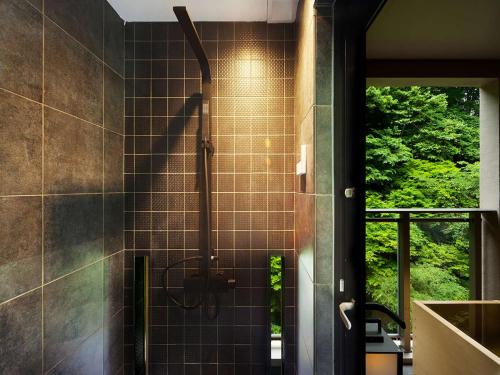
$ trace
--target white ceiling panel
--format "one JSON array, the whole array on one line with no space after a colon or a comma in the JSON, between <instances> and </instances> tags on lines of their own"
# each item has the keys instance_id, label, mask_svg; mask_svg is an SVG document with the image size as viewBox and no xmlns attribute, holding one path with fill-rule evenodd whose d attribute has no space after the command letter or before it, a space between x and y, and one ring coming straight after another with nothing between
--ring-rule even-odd
<instances>
[{"instance_id":1,"label":"white ceiling panel","mask_svg":"<svg viewBox=\"0 0 500 375\"><path fill-rule=\"evenodd\" d=\"M177 21L172 10L172 6L186 6L193 21L244 21L293 22L295 19L298 0L108 0L113 7L126 22L144 22Z\"/></svg>"}]
</instances>

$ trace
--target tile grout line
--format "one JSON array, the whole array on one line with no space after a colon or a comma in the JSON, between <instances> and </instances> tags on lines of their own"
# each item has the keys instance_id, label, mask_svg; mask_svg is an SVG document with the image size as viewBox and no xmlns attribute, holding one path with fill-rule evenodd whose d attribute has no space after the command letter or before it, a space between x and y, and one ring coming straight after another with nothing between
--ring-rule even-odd
<instances>
[{"instance_id":1,"label":"tile grout line","mask_svg":"<svg viewBox=\"0 0 500 375\"><path fill-rule=\"evenodd\" d=\"M232 214L233 218L233 229L237 228L236 227L236 193L235 195L236 187L236 157L237 153L236 146L236 103L233 96L233 114L233 148L232 152L233 152L232 158L233 164L233 187L232 191L233 210ZM232 232L232 244L233 252L232 250L233 264L233 275L232 275L235 280L236 258L236 232ZM233 363L235 361L236 353L236 348L233 344ZM234 290L233 295L233 306L236 306L236 293ZM236 311L233 307L233 314L232 319L234 323L236 320ZM218 168L217 173L217 177L222 176L222 174L219 174L220 170ZM217 100L219 101L219 96L220 92L218 90L217 95ZM233 343L234 345L234 327L233 329ZM220 81L218 76L217 82L219 85ZM219 209L217 213L219 215L221 211ZM251 183L251 175L250 177L250 185ZM235 49L234 47L233 52L234 54ZM217 115L220 114L218 110ZM219 34L218 36L217 36L219 41ZM217 228L219 233L219 228Z\"/></svg>"},{"instance_id":2,"label":"tile grout line","mask_svg":"<svg viewBox=\"0 0 500 375\"><path fill-rule=\"evenodd\" d=\"M45 156L44 158L45 150L45 110L44 106L45 102L45 0L42 0L42 80L42 103L41 107L42 123L42 138L41 173L42 177L41 188L41 215L42 219L41 224L41 237L42 235L41 244L41 270L42 268L41 277L41 358L42 374L44 373L45 367L45 333L44 314L45 304L44 293L45 271L45 199L44 195L45 191Z\"/></svg>"},{"instance_id":3,"label":"tile grout line","mask_svg":"<svg viewBox=\"0 0 500 375\"><path fill-rule=\"evenodd\" d=\"M185 192L186 188L186 173L183 173L183 217L183 256L186 257L186 215L185 211L186 205L186 196ZM183 44L183 57L182 61L183 65L183 80L182 78L183 93L185 96L186 92L186 60L187 62L186 55L186 40L183 36L182 46ZM183 147L183 171L186 172L186 160L185 156L186 146L185 127L186 123L186 108L184 105L183 110L183 119L184 133L179 137L182 137ZM184 363L186 363L186 337L187 337L185 328L183 331L183 350ZM186 267L184 263L184 278L188 277L186 273ZM167 78L170 72L169 65L167 62ZM185 374L186 369L183 365L183 374ZM186 297L184 294L184 303L186 303ZM201 313L199 317L199 321L201 324ZM169 114L170 110L167 110L168 115ZM168 184L167 187L168 190Z\"/></svg>"},{"instance_id":4,"label":"tile grout line","mask_svg":"<svg viewBox=\"0 0 500 375\"><path fill-rule=\"evenodd\" d=\"M132 216L132 226L133 230L132 235L132 266L133 268L132 275L133 281L135 278L135 267L136 245L136 216L135 212L137 208L136 206L135 175L137 166L136 165L135 155L133 161L132 187L133 202L133 206L134 212ZM136 152L135 141L136 129L135 112L135 98L132 102L133 126L132 133L133 145L132 145L134 156ZM132 63L132 72L133 90L135 96L135 84L136 80L135 71L135 60ZM134 59L135 57L135 24L132 23L133 41L132 40L133 54ZM135 317L134 315L132 319L135 326ZM125 115L127 112L127 108L124 107ZM127 102L125 99L125 107L127 106ZM132 291L134 287L132 280ZM127 188L124 189L128 190Z\"/></svg>"},{"instance_id":5,"label":"tile grout line","mask_svg":"<svg viewBox=\"0 0 500 375\"><path fill-rule=\"evenodd\" d=\"M153 152L153 139L151 136L152 132L153 116L153 107L152 100L149 100L149 111L150 115L149 122L149 145L151 157L150 155L149 160L149 170L153 173L153 160L152 156ZM152 97L152 61L149 61L150 67L151 77L148 78L149 82L149 96ZM149 315L147 318L148 319L148 323L153 321L152 316L152 310L150 306L147 306L147 310ZM153 282L152 271L151 270L151 275L149 278L150 285L147 285L146 288L148 295ZM146 348L146 365L149 366L150 362L149 354L150 354L149 348ZM153 231L151 231L149 238L149 244L150 250L153 246ZM149 219L149 227L153 230L153 214L151 211ZM153 262L151 250L148 251L149 257L149 263L148 267L152 269L151 265ZM149 202L149 206L152 210L152 193L148 193L149 197L148 198ZM153 185L153 174L151 174L149 183L152 188ZM152 23L149 27L149 31L152 41ZM150 305L153 306L153 297L151 294L151 300L148 299ZM149 337L149 331L150 327L145 327L148 332L148 339ZM135 55L135 44L134 46L134 57ZM150 59L152 56L152 48L150 54L151 52ZM146 373L148 373L149 369L146 369ZM149 347L149 338L147 344ZM135 96L135 90L134 93Z\"/></svg>"},{"instance_id":6,"label":"tile grout line","mask_svg":"<svg viewBox=\"0 0 500 375\"><path fill-rule=\"evenodd\" d=\"M282 93L283 97L282 100L283 110L286 115L287 113L286 82L286 78L287 74L286 69L286 51L283 62L283 88ZM287 118L285 117L283 122L282 127L283 134L286 134L286 124ZM286 221L285 223L286 218L285 214L282 214L282 228L286 228ZM286 139L286 135L283 139L283 149L285 152L287 144ZM284 193L282 199L283 209L286 205L286 196ZM284 235L283 237L282 248L285 249L286 245L286 240ZM286 181L284 178L282 188L285 193L286 190ZM283 167L283 171L286 171L286 156L283 161L284 163ZM282 314L283 318L282 326L285 327L285 314ZM285 258L283 253L283 263L285 263ZM295 143L294 143L292 149L295 149ZM293 187L294 192L296 187ZM287 31L283 29L284 33ZM285 35L283 39L286 39ZM285 44L285 50L286 48L286 42Z\"/></svg>"},{"instance_id":7,"label":"tile grout line","mask_svg":"<svg viewBox=\"0 0 500 375\"><path fill-rule=\"evenodd\" d=\"M269 262L270 257L269 244L270 240L269 235L269 215L270 217L269 208L269 188L270 166L271 161L269 153L270 149L269 126L270 107L269 100L266 100L266 162L266 262ZM271 90L269 90L270 83L269 80L270 71L269 73L270 66L267 66L265 74L266 76L267 88L266 92L268 95ZM267 39L266 48L267 53L270 53L270 43ZM270 337L270 323L265 331ZM270 356L270 349L269 347L265 349L267 349ZM253 297L252 299L252 306L253 304Z\"/></svg>"},{"instance_id":8,"label":"tile grout line","mask_svg":"<svg viewBox=\"0 0 500 375\"><path fill-rule=\"evenodd\" d=\"M92 122L65 111L38 101L32 99L5 88L0 87L0 91L16 96L41 106L44 111L47 108L52 110L63 114L78 120L92 126L99 128L104 128L103 126ZM123 136L123 135L111 129L105 129L111 132ZM42 95L44 95L45 89L42 90Z\"/></svg>"},{"instance_id":9,"label":"tile grout line","mask_svg":"<svg viewBox=\"0 0 500 375\"><path fill-rule=\"evenodd\" d=\"M101 217L102 221L101 228L102 232L101 253L101 258L103 258L105 253L105 209L106 211L105 202L105 165L106 161L105 152L105 125L106 127L105 118L106 110L105 106L106 84L106 80L105 76L106 72L104 60L105 50L104 42L105 24L105 0L102 3L102 28L103 32L102 37L102 59L101 63L102 79L102 131L102 148L101 150L102 154L101 158L102 164L102 179L101 183L102 195L101 201L102 201ZM101 335L103 344L102 351L101 369L104 374L104 353L105 325L105 296L105 284L106 280L105 273L105 262L103 259L102 264L102 271L101 279L102 283L101 290L101 305L102 309L101 313L102 323L102 331ZM110 261L108 261L108 265L110 265Z\"/></svg>"},{"instance_id":10,"label":"tile grout line","mask_svg":"<svg viewBox=\"0 0 500 375\"><path fill-rule=\"evenodd\" d=\"M132 294L134 297L135 265L135 258L137 254L136 243L136 216L134 211L133 220L133 227L134 229L132 239L132 265L133 269L132 274ZM135 157L134 158L134 172L132 184L133 194L133 200L134 210L138 209L137 208L136 203L136 184L135 173L137 167ZM132 103L133 105L132 112L134 116L133 125L133 149L135 154L136 150L135 139L136 132L135 109L135 98ZM136 84L136 70L135 61L134 61L132 70L133 80L133 89L135 94ZM133 33L134 37L133 46L133 55L135 59L135 41L136 29L135 24L131 24L133 25ZM135 328L136 321L134 312L132 315L132 324ZM131 309L133 310L134 307L132 303ZM126 114L126 107L125 112Z\"/></svg>"},{"instance_id":11,"label":"tile grout line","mask_svg":"<svg viewBox=\"0 0 500 375\"><path fill-rule=\"evenodd\" d=\"M121 345L120 352L121 366L117 371L115 375L121 372L124 373L125 359L125 282L125 259L126 255L125 250L126 247L125 242L125 211L126 205L125 172L125 136L126 132L125 125L125 87L126 83L125 62L125 29L126 25L123 21L121 29L122 33L123 48L122 52L123 56L122 69L123 74L122 89L122 108L121 129L123 134L122 137L122 168L121 185L122 197L121 201L122 205L122 213L121 218L122 222L121 229L121 243L122 257L121 272L122 270L121 281L122 290L121 292L122 304L120 312L122 314L121 335Z\"/></svg>"},{"instance_id":12,"label":"tile grout line","mask_svg":"<svg viewBox=\"0 0 500 375\"><path fill-rule=\"evenodd\" d=\"M50 281L45 282L41 285L34 288L30 289L11 298L1 302L0 305L1 306L15 300L39 289L41 289L61 280L69 276L93 266L102 261L110 258L120 252L120 251L106 256L103 258L95 260L90 263L84 265L69 272L57 277Z\"/></svg>"},{"instance_id":13,"label":"tile grout line","mask_svg":"<svg viewBox=\"0 0 500 375\"><path fill-rule=\"evenodd\" d=\"M212 123L212 116L214 103L213 102L213 91L211 87L209 107L209 124L211 135L212 136L213 129L215 124ZM202 329L201 318L200 316L199 339L199 348L200 364L202 361ZM212 241L213 241L215 237L215 242L218 243L218 236L213 235L213 221L212 226L209 235ZM202 108L203 104L203 99L202 97L200 105L201 109L198 115L202 120L203 116L203 112ZM203 24L200 25L201 31L201 38L203 44L204 33L204 29ZM197 85L201 85L201 90L203 87L203 79L202 77ZM211 191L210 199L211 204L213 204L212 197L214 191ZM215 225L218 226L218 213L216 213L216 220ZM219 262L218 257L216 261L217 271L219 266ZM216 90L218 90L218 82L215 82L216 86ZM209 254L212 254L213 249L209 249ZM215 55L218 57L218 47ZM218 256L218 251L216 254L215 251L213 255ZM218 322L217 320L217 336L218 334ZM215 204L218 208L218 199ZM218 157L217 159L217 171L218 169ZM202 369L202 366L200 366L200 374ZM213 154L211 161L213 164ZM209 259L210 265L213 264ZM210 221L214 218L210 217ZM213 181L210 180L212 185ZM186 92L183 93L186 95ZM217 64L216 67L217 70ZM215 148L214 151L215 154ZM212 178L212 176L209 177ZM201 206L200 209L201 212Z\"/></svg>"},{"instance_id":14,"label":"tile grout line","mask_svg":"<svg viewBox=\"0 0 500 375\"><path fill-rule=\"evenodd\" d=\"M217 251L216 256L219 256L219 231L219 219L220 221L219 212L219 196L217 195L217 202L216 220L217 218L216 226L217 230L215 235L217 243ZM216 55L216 76L218 79L219 67L219 45L218 38L219 26L217 24L217 34ZM220 169L220 158L217 154L216 165L217 171L218 173ZM219 321L217 321L217 328L216 326L217 334L217 346L219 343ZM219 173L216 174L217 188L218 193L220 185L219 178ZM217 119L217 127L216 140L218 145L219 136L218 127L219 123ZM216 93L218 99L219 91L219 79L216 80L217 89ZM217 116L219 113L219 99L216 100ZM220 260L221 259L217 258L217 271L219 271ZM219 366L217 364L217 372L219 371L218 368ZM217 352L217 359L218 357L218 350ZM214 98L212 96L211 100Z\"/></svg>"},{"instance_id":15,"label":"tile grout line","mask_svg":"<svg viewBox=\"0 0 500 375\"><path fill-rule=\"evenodd\" d=\"M107 64L104 60L105 60L104 55L104 27L103 30L103 54L102 58L99 57L86 46L62 27L55 21L50 18L52 17L46 16L50 23L54 25L71 39L78 44L78 46L84 50L91 55L95 59L102 63L116 74L122 78L123 80L124 78L124 73L122 74L118 72L111 66ZM104 18L104 8L103 10L103 18ZM103 23L104 23L104 19L103 19Z\"/></svg>"},{"instance_id":16,"label":"tile grout line","mask_svg":"<svg viewBox=\"0 0 500 375\"><path fill-rule=\"evenodd\" d=\"M47 197L68 196L89 196L102 195L102 192L83 192L81 193L55 193L33 194L24 194L0 195L0 198L7 198L28 197ZM119 192L110 192L107 194L120 194L121 192L117 191Z\"/></svg>"}]
</instances>

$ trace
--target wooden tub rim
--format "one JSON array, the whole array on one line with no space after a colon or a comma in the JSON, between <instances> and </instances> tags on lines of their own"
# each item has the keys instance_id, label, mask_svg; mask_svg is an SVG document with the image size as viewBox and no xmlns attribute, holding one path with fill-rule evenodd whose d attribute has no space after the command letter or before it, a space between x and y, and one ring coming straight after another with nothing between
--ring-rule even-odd
<instances>
[{"instance_id":1,"label":"wooden tub rim","mask_svg":"<svg viewBox=\"0 0 500 375\"><path fill-rule=\"evenodd\" d=\"M441 323L468 343L492 360L496 362L496 364L500 366L500 357L485 347L448 321L443 317L426 305L437 304L461 304L465 305L476 304L500 304L500 300L489 300L485 301L475 300L469 301L413 301L414 304L426 312L431 315Z\"/></svg>"}]
</instances>

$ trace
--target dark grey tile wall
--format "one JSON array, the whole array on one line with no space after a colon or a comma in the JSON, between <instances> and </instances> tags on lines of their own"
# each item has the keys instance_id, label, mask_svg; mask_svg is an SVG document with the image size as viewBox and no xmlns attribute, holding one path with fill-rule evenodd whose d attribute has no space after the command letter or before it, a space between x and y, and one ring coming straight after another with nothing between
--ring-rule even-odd
<instances>
[{"instance_id":1,"label":"dark grey tile wall","mask_svg":"<svg viewBox=\"0 0 500 375\"><path fill-rule=\"evenodd\" d=\"M18 194L27 195L40 193L42 178L42 113L40 104L27 100L22 100L8 92L0 91L0 98L0 135L4 141L0 145L2 160L2 167L0 171L1 184L0 195L7 195Z\"/></svg>"},{"instance_id":2,"label":"dark grey tile wall","mask_svg":"<svg viewBox=\"0 0 500 375\"><path fill-rule=\"evenodd\" d=\"M45 107L44 112L44 192L51 194L61 193L60 194L77 192L82 193L96 193L102 191L103 169L103 159L102 155L103 133L102 128L87 123L77 118L50 108Z\"/></svg>"},{"instance_id":3,"label":"dark grey tile wall","mask_svg":"<svg viewBox=\"0 0 500 375\"><path fill-rule=\"evenodd\" d=\"M185 312L169 303L162 289L161 278L163 269L169 262L198 253L199 177L197 173L198 121L195 110L197 99L194 95L201 90L199 66L177 23L132 23L126 25L125 60L125 114L125 179L126 189L125 212L125 290L126 358L128 373L132 373L133 343L131 329L134 322L131 304L134 254L149 254L151 261L152 273L150 289L151 297L150 357L152 374L264 374L269 354L268 302L266 296L268 255L281 253L286 259L285 317L287 374L295 374L295 292L294 209L295 134L294 117L294 61L295 41L293 25L256 23L202 23L197 26L209 58L213 77L213 139L216 150L213 165L214 242L219 259L218 268L236 277L237 289L223 296L220 315L216 321L208 321L196 310ZM168 287L181 287L183 278L196 270L182 268L169 272Z\"/></svg>"},{"instance_id":4,"label":"dark grey tile wall","mask_svg":"<svg viewBox=\"0 0 500 375\"><path fill-rule=\"evenodd\" d=\"M95 124L102 124L103 112L103 76L102 61L77 42L56 24L48 18L45 24L45 46L44 57L45 61L44 74L45 104Z\"/></svg>"},{"instance_id":5,"label":"dark grey tile wall","mask_svg":"<svg viewBox=\"0 0 500 375\"><path fill-rule=\"evenodd\" d=\"M0 246L2 250L0 266L0 300L4 301L14 297L26 291L33 289L39 285L42 273L42 201L41 197L1 197L0 202Z\"/></svg>"},{"instance_id":6,"label":"dark grey tile wall","mask_svg":"<svg viewBox=\"0 0 500 375\"><path fill-rule=\"evenodd\" d=\"M103 4L102 0L44 0L45 15L94 54L102 60L103 52Z\"/></svg>"},{"instance_id":7,"label":"dark grey tile wall","mask_svg":"<svg viewBox=\"0 0 500 375\"><path fill-rule=\"evenodd\" d=\"M105 0L72 1L48 0L0 0L0 159L2 163L0 174L0 342L0 374L118 374L123 372L123 207L124 23Z\"/></svg>"},{"instance_id":8,"label":"dark grey tile wall","mask_svg":"<svg viewBox=\"0 0 500 375\"><path fill-rule=\"evenodd\" d=\"M2 340L2 346L0 366L0 373L5 374L19 375L26 374L34 374L41 373L42 355L42 332L40 328L42 324L42 293L41 289L36 289L15 299L8 303L0 304L0 324Z\"/></svg>"},{"instance_id":9,"label":"dark grey tile wall","mask_svg":"<svg viewBox=\"0 0 500 375\"><path fill-rule=\"evenodd\" d=\"M44 199L44 273L45 281L48 282L79 269L84 266L95 262L103 257L103 211L101 195L61 195L49 196Z\"/></svg>"},{"instance_id":10,"label":"dark grey tile wall","mask_svg":"<svg viewBox=\"0 0 500 375\"><path fill-rule=\"evenodd\" d=\"M2 16L2 31L0 34L0 47L2 59L1 71L2 83L2 87L36 101L41 103L42 97L42 31L43 25L42 16L39 11L26 1L7 1L5 0L0 2L0 13Z\"/></svg>"},{"instance_id":11,"label":"dark grey tile wall","mask_svg":"<svg viewBox=\"0 0 500 375\"><path fill-rule=\"evenodd\" d=\"M51 283L44 288L44 362L46 369L51 369L78 349L82 342L100 329L103 323L103 293L102 289L103 277L103 262L99 262L67 276L64 282Z\"/></svg>"},{"instance_id":12,"label":"dark grey tile wall","mask_svg":"<svg viewBox=\"0 0 500 375\"><path fill-rule=\"evenodd\" d=\"M296 110L297 158L299 158L299 144L306 144L308 148L308 162L307 175L297 180L296 209L296 240L298 256L299 281L297 286L298 292L298 340L301 344L298 349L298 366L300 374L327 374L333 371L332 345L333 323L332 307L333 297L333 220L332 161L333 157L332 108L332 28L331 5L311 0L300 0L297 16L297 31Z\"/></svg>"}]
</instances>

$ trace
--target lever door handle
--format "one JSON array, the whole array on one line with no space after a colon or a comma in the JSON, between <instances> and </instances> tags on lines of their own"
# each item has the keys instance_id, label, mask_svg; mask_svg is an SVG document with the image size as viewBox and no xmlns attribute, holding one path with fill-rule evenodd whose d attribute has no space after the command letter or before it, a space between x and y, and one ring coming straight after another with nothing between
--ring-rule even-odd
<instances>
[{"instance_id":1,"label":"lever door handle","mask_svg":"<svg viewBox=\"0 0 500 375\"><path fill-rule=\"evenodd\" d=\"M350 302L344 302L340 303L339 308L340 316L347 330L351 330L352 326L351 322L350 321L345 312L349 310L353 310L355 305L355 301L353 300Z\"/></svg>"}]
</instances>

